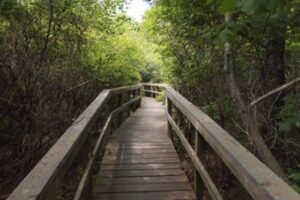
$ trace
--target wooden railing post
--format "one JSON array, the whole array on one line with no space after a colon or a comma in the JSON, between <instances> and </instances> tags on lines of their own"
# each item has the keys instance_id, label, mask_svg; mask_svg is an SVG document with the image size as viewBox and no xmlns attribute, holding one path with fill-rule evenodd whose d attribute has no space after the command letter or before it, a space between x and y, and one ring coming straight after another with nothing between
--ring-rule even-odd
<instances>
[{"instance_id":1,"label":"wooden railing post","mask_svg":"<svg viewBox=\"0 0 300 200\"><path fill-rule=\"evenodd\" d=\"M131 107L131 111L134 112L136 110L137 104L133 104ZM132 98L135 98L137 95L137 90L133 90L132 93Z\"/></svg>"},{"instance_id":2,"label":"wooden railing post","mask_svg":"<svg viewBox=\"0 0 300 200\"><path fill-rule=\"evenodd\" d=\"M151 97L154 98L154 94L155 93L151 92ZM154 91L153 86L151 84L151 89L149 90Z\"/></svg>"},{"instance_id":3,"label":"wooden railing post","mask_svg":"<svg viewBox=\"0 0 300 200\"><path fill-rule=\"evenodd\" d=\"M121 92L118 96L118 107L121 107L123 103L123 95ZM117 120L117 127L114 128L118 128L122 122L122 113L121 111L118 115Z\"/></svg>"},{"instance_id":4,"label":"wooden railing post","mask_svg":"<svg viewBox=\"0 0 300 200\"><path fill-rule=\"evenodd\" d=\"M127 112L126 110L127 115L126 118L130 117L131 113L131 107L128 107ZM130 101L132 99L131 95L132 91L128 91L127 94L128 95L128 99L125 101Z\"/></svg>"},{"instance_id":5,"label":"wooden railing post","mask_svg":"<svg viewBox=\"0 0 300 200\"><path fill-rule=\"evenodd\" d=\"M166 100L167 112L171 117L172 115L172 103L168 97L166 97ZM169 138L172 138L172 127L169 121L168 124L168 134Z\"/></svg>"},{"instance_id":6,"label":"wooden railing post","mask_svg":"<svg viewBox=\"0 0 300 200\"><path fill-rule=\"evenodd\" d=\"M138 88L137 91L137 95L140 96L142 95L142 91L141 88ZM141 107L141 98L138 102L137 107Z\"/></svg>"},{"instance_id":7,"label":"wooden railing post","mask_svg":"<svg viewBox=\"0 0 300 200\"><path fill-rule=\"evenodd\" d=\"M195 168L194 173L194 191L196 199L197 200L201 200L203 196L204 186L204 184L197 170ZM201 154L203 154L203 140L197 131L195 129L195 145L194 143L195 152L197 156L200 160Z\"/></svg>"}]
</instances>

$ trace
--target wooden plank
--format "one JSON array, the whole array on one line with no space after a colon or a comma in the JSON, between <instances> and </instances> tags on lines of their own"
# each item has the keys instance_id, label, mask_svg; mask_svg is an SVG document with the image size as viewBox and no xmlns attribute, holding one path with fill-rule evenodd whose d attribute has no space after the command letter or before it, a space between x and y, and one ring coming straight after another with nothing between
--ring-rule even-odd
<instances>
[{"instance_id":1,"label":"wooden plank","mask_svg":"<svg viewBox=\"0 0 300 200\"><path fill-rule=\"evenodd\" d=\"M154 93L155 94L159 94L159 92L158 91L148 90L142 90L145 92Z\"/></svg>"},{"instance_id":2,"label":"wooden plank","mask_svg":"<svg viewBox=\"0 0 300 200\"><path fill-rule=\"evenodd\" d=\"M104 170L102 168L99 174L100 177L130 177L155 176L167 176L184 175L184 174L183 170L179 169L166 169L148 170Z\"/></svg>"},{"instance_id":3,"label":"wooden plank","mask_svg":"<svg viewBox=\"0 0 300 200\"><path fill-rule=\"evenodd\" d=\"M164 143L148 142L135 142L128 144L124 143L126 144L121 144L118 142L114 142L111 141L106 145L106 149L109 149L113 147L122 147L139 146L164 146L168 145L172 146L172 143L169 141Z\"/></svg>"},{"instance_id":4,"label":"wooden plank","mask_svg":"<svg viewBox=\"0 0 300 200\"><path fill-rule=\"evenodd\" d=\"M128 192L149 192L168 191L189 191L192 189L190 184L188 183L166 183L164 184L141 184L143 185L137 184L132 184L134 185L129 184L115 185L98 187L94 187L94 190L96 194L99 193L109 193Z\"/></svg>"},{"instance_id":5,"label":"wooden plank","mask_svg":"<svg viewBox=\"0 0 300 200\"><path fill-rule=\"evenodd\" d=\"M152 169L180 169L181 167L182 166L178 163L163 163L159 164L105 164L101 165L101 170L129 170L127 169L135 170Z\"/></svg>"},{"instance_id":6,"label":"wooden plank","mask_svg":"<svg viewBox=\"0 0 300 200\"><path fill-rule=\"evenodd\" d=\"M124 141L133 141L131 140L136 141L152 141L156 140L161 141L165 141L165 142L169 141L169 138L167 136L155 135L131 135L129 134L127 135L128 137L121 136L115 136L111 138L113 139L121 142ZM132 138L135 138L133 139L129 139L129 137Z\"/></svg>"},{"instance_id":7,"label":"wooden plank","mask_svg":"<svg viewBox=\"0 0 300 200\"><path fill-rule=\"evenodd\" d=\"M177 154L175 153L163 153L149 154L151 153L143 154L123 154L122 152L120 153L109 154L105 153L104 158L103 156L102 160L109 160L126 159L142 159L159 158L178 158ZM156 147L151 147L154 148Z\"/></svg>"},{"instance_id":8,"label":"wooden plank","mask_svg":"<svg viewBox=\"0 0 300 200\"><path fill-rule=\"evenodd\" d=\"M127 137L139 139L152 139L150 138L159 139L168 139L167 135L155 134L147 133L145 132L142 136L139 132L139 134L133 133L126 134L126 138ZM110 138L113 139L124 139L125 137L124 135L114 135Z\"/></svg>"},{"instance_id":9,"label":"wooden plank","mask_svg":"<svg viewBox=\"0 0 300 200\"><path fill-rule=\"evenodd\" d=\"M169 153L176 152L174 148L165 149L163 148L155 148L153 149L125 149L121 151L125 154L128 153ZM113 150L109 150L107 151L114 152L118 152L121 150L115 149L111 149Z\"/></svg>"},{"instance_id":10,"label":"wooden plank","mask_svg":"<svg viewBox=\"0 0 300 200\"><path fill-rule=\"evenodd\" d=\"M161 145L157 144L159 145L147 146L134 146L129 144L133 144L131 143L125 143L119 147L108 147L105 149L110 150L119 150L121 152L128 150L139 150L143 149L145 150L150 149L148 150L157 149L174 149L174 147L170 145Z\"/></svg>"},{"instance_id":11,"label":"wooden plank","mask_svg":"<svg viewBox=\"0 0 300 200\"><path fill-rule=\"evenodd\" d=\"M111 93L116 95L117 94L124 93L128 91L137 90L135 89L140 89L142 88L138 85L134 85L130 86L126 86L115 88L110 89Z\"/></svg>"},{"instance_id":12,"label":"wooden plank","mask_svg":"<svg viewBox=\"0 0 300 200\"><path fill-rule=\"evenodd\" d=\"M188 180L186 176L184 175L179 175L175 176L174 175L170 176L155 176L131 177L121 177L113 178L97 177L95 178L94 185L96 187L102 187L102 185L106 185L123 184L149 184L168 183L175 183L188 182Z\"/></svg>"},{"instance_id":13,"label":"wooden plank","mask_svg":"<svg viewBox=\"0 0 300 200\"><path fill-rule=\"evenodd\" d=\"M177 158L153 158L149 159L130 159L108 160L104 160L100 163L105 164L115 164L119 163L126 164L153 164L170 163L179 163L179 159Z\"/></svg>"},{"instance_id":14,"label":"wooden plank","mask_svg":"<svg viewBox=\"0 0 300 200\"><path fill-rule=\"evenodd\" d=\"M164 139L154 139L156 138L150 139L145 138L143 139L144 138L139 139L135 138L125 138L123 139L112 139L112 141L118 141L125 144L128 143L144 142L151 142L164 143L169 141L169 139L168 138Z\"/></svg>"},{"instance_id":15,"label":"wooden plank","mask_svg":"<svg viewBox=\"0 0 300 200\"><path fill-rule=\"evenodd\" d=\"M193 187L195 195L196 200L201 200L205 191L205 185L198 171L199 170L194 170L194 183ZM203 138L201 138L200 134L196 131L195 130L194 137L194 146L195 152L200 161L203 160L201 161L205 160L205 153L204 142Z\"/></svg>"},{"instance_id":16,"label":"wooden plank","mask_svg":"<svg viewBox=\"0 0 300 200\"><path fill-rule=\"evenodd\" d=\"M95 195L93 199L98 200L118 200L116 199L125 200L190 200L194 199L193 193L190 191L169 191L167 192L149 192L145 193L141 192L137 193L113 193L99 194Z\"/></svg>"}]
</instances>

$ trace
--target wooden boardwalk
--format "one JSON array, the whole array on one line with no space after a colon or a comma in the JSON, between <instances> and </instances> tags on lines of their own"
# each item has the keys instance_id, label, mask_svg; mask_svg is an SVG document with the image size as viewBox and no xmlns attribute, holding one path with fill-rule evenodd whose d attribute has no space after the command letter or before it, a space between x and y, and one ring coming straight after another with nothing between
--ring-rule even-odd
<instances>
[{"instance_id":1,"label":"wooden boardwalk","mask_svg":"<svg viewBox=\"0 0 300 200\"><path fill-rule=\"evenodd\" d=\"M142 106L128 119L122 125L112 136L106 148L104 156L102 160L100 171L95 175L93 183L93 199L100 200L125 200L129 199L138 200L162 200L185 199L194 199L193 190L184 172L181 167L177 154L172 143L167 134L167 120L165 114L165 107L152 98L144 97L142 100Z\"/></svg>"}]
</instances>

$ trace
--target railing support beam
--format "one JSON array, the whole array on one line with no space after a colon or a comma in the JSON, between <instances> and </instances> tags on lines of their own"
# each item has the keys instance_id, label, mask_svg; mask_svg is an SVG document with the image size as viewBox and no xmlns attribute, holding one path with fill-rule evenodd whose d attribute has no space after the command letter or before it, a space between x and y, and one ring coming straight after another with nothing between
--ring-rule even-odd
<instances>
[{"instance_id":1,"label":"railing support beam","mask_svg":"<svg viewBox=\"0 0 300 200\"><path fill-rule=\"evenodd\" d=\"M194 189L196 200L200 200L202 199L205 186L198 171L195 168L194 170ZM203 148L204 143L203 140L197 131L195 129L195 145L194 143L195 152L198 158L200 159L202 154L204 153Z\"/></svg>"}]
</instances>

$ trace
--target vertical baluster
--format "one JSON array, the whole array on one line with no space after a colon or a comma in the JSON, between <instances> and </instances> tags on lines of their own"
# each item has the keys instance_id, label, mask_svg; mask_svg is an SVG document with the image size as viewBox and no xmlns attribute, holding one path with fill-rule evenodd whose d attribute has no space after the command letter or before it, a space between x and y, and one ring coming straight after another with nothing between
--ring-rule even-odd
<instances>
[{"instance_id":1,"label":"vertical baluster","mask_svg":"<svg viewBox=\"0 0 300 200\"><path fill-rule=\"evenodd\" d=\"M118 97L118 107L121 107L123 103L123 95L121 92ZM118 128L122 122L122 113L121 111L118 115L117 120L117 127L115 128Z\"/></svg>"},{"instance_id":2,"label":"vertical baluster","mask_svg":"<svg viewBox=\"0 0 300 200\"><path fill-rule=\"evenodd\" d=\"M129 90L127 93L128 96L127 101L128 102L133 98L131 96L132 90ZM126 110L127 115L126 117L128 117L126 118L130 117L131 111L131 106L130 106L126 109L127 111Z\"/></svg>"},{"instance_id":3,"label":"vertical baluster","mask_svg":"<svg viewBox=\"0 0 300 200\"><path fill-rule=\"evenodd\" d=\"M202 198L205 186L199 174L195 168L194 175L194 189L196 200L201 200ZM195 130L195 151L199 159L200 159L204 152L203 149L204 142L199 133Z\"/></svg>"},{"instance_id":4,"label":"vertical baluster","mask_svg":"<svg viewBox=\"0 0 300 200\"><path fill-rule=\"evenodd\" d=\"M132 99L135 99L137 96L137 90L135 89L133 90L132 91ZM134 103L131 107L132 112L134 112L136 109L136 103Z\"/></svg>"},{"instance_id":5,"label":"vertical baluster","mask_svg":"<svg viewBox=\"0 0 300 200\"><path fill-rule=\"evenodd\" d=\"M138 96L141 96L142 95L142 91L140 87L137 91L138 91ZM141 107L141 98L138 102L138 105L136 106Z\"/></svg>"},{"instance_id":6,"label":"vertical baluster","mask_svg":"<svg viewBox=\"0 0 300 200\"><path fill-rule=\"evenodd\" d=\"M166 97L166 100L167 112L171 117L172 115L172 103L168 97ZM172 127L170 123L168 121L168 134L169 138L172 138Z\"/></svg>"},{"instance_id":7,"label":"vertical baluster","mask_svg":"<svg viewBox=\"0 0 300 200\"><path fill-rule=\"evenodd\" d=\"M153 91L153 87L154 86L150 85L150 90ZM153 97L153 93L151 91L150 93L150 97Z\"/></svg>"}]
</instances>

